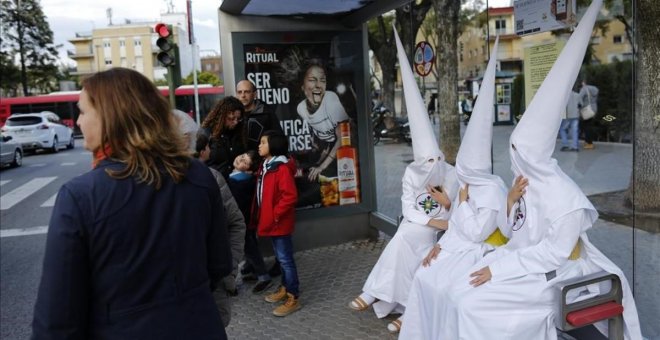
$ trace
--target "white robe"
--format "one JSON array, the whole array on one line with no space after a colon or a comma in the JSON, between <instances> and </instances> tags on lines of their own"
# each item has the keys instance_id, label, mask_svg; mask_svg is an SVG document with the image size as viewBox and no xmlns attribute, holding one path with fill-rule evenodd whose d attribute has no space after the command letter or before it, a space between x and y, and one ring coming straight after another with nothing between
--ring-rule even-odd
<instances>
[{"instance_id":1,"label":"white robe","mask_svg":"<svg viewBox=\"0 0 660 340\"><path fill-rule=\"evenodd\" d=\"M380 300L372 305L377 317L382 318L393 312L403 314L414 274L420 266L422 261L436 242L436 234L438 230L426 225L431 219L416 203L417 197L426 192L424 188L414 189L412 175L407 169L403 176L402 191L402 211L404 218L393 237L386 246L363 286L363 291ZM447 166L443 186L451 200L457 191L458 186L454 169ZM434 218L448 220L451 213L443 207Z\"/></svg>"},{"instance_id":2,"label":"white robe","mask_svg":"<svg viewBox=\"0 0 660 340\"><path fill-rule=\"evenodd\" d=\"M462 275L457 277L441 299L443 315L439 316L448 325L439 331L438 338L449 339L557 339L554 317L560 300L557 291L553 286L557 282L593 273L602 270L617 274L621 279L623 292L625 339L642 339L635 305L626 279L622 272L590 243L581 226L590 225L590 216L581 209L567 214L552 223L546 233L540 234L540 228L524 227L516 231L511 231L512 239L505 245L488 254L480 261ZM476 288L471 286L469 274L488 265L493 276L490 281ZM592 284L587 291L574 291L569 301L586 298L577 294L596 294L601 287ZM579 238L581 245L580 259L575 260L567 259ZM556 270L556 277L548 279L545 274ZM542 223L538 221L528 221L527 226ZM533 212L528 211L527 219L537 215ZM534 208L527 205L528 210Z\"/></svg>"},{"instance_id":3,"label":"white robe","mask_svg":"<svg viewBox=\"0 0 660 340\"><path fill-rule=\"evenodd\" d=\"M441 246L441 251L437 259L433 260L429 267L420 267L415 275L406 305L406 312L399 339L444 339L439 336L442 329L448 326L442 316L447 313L443 310L442 294L456 277L461 276L483 257L484 253L495 248L482 242L496 230L497 211L487 208L476 209L472 201L462 203L452 213L449 223L449 229L438 242Z\"/></svg>"}]
</instances>

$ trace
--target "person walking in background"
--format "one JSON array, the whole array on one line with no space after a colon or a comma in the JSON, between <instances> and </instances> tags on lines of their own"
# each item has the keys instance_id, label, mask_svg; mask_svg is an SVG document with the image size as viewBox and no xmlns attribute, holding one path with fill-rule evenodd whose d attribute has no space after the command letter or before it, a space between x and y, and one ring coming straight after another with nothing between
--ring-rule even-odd
<instances>
[{"instance_id":1,"label":"person walking in background","mask_svg":"<svg viewBox=\"0 0 660 340\"><path fill-rule=\"evenodd\" d=\"M561 147L560 151L572 151L576 152L579 151L578 132L579 134L579 107L580 97L578 93L574 91L572 91L568 99L566 109L566 117L562 120L560 128ZM571 143L568 142L568 131L570 128Z\"/></svg>"},{"instance_id":2,"label":"person walking in background","mask_svg":"<svg viewBox=\"0 0 660 340\"><path fill-rule=\"evenodd\" d=\"M247 142L247 150L252 150L256 152L258 147L261 135L268 130L274 130L282 133L282 129L278 117L268 108L264 102L257 98L257 88L250 80L241 80L236 85L236 96L244 106L243 125Z\"/></svg>"},{"instance_id":3,"label":"person walking in background","mask_svg":"<svg viewBox=\"0 0 660 340\"><path fill-rule=\"evenodd\" d=\"M288 152L288 141L286 136L276 131L267 131L262 135L259 147L259 155L264 159L262 167L258 170L256 198L254 201L252 218L257 227L258 235L270 237L275 255L281 266L281 284L275 292L266 296L265 300L270 303L285 302L273 310L273 315L282 317L286 316L300 309L301 305L299 301L299 283L297 269L294 258L292 238L295 222L295 208L297 201L297 189L295 185L294 176L296 166L294 161L286 156Z\"/></svg>"},{"instance_id":4,"label":"person walking in background","mask_svg":"<svg viewBox=\"0 0 660 340\"><path fill-rule=\"evenodd\" d=\"M594 149L593 142L596 136L595 135L597 107L598 96L599 90L596 86L588 85L585 78L582 82L582 86L579 93L580 99L580 106L581 110L589 106L594 113L594 116L588 119L581 120L585 139L584 149L587 150Z\"/></svg>"},{"instance_id":5,"label":"person walking in background","mask_svg":"<svg viewBox=\"0 0 660 340\"><path fill-rule=\"evenodd\" d=\"M435 120L436 104L437 94L431 94L431 95L427 109L429 116L429 118L433 124L435 124Z\"/></svg>"},{"instance_id":6,"label":"person walking in background","mask_svg":"<svg viewBox=\"0 0 660 340\"><path fill-rule=\"evenodd\" d=\"M235 97L226 97L219 101L207 116L202 124L202 132L209 137L209 143L210 153L207 165L219 171L226 179L233 168L233 162L235 158L246 150L246 137L243 129L241 125L241 120L244 113L244 108L242 103Z\"/></svg>"},{"instance_id":7,"label":"person walking in background","mask_svg":"<svg viewBox=\"0 0 660 340\"><path fill-rule=\"evenodd\" d=\"M231 272L231 255L224 214L219 188L206 166L191 158L183 137L178 131L168 102L149 79L134 70L113 67L83 80L79 104L80 114L77 121L84 137L84 148L93 153L93 169L65 183L59 191L49 225L42 275L35 306L32 328L32 339L227 339L212 293L221 278Z\"/></svg>"},{"instance_id":8,"label":"person walking in background","mask_svg":"<svg viewBox=\"0 0 660 340\"><path fill-rule=\"evenodd\" d=\"M464 120L464 124L467 125L470 119L472 112L473 102L472 97L473 96L469 95L462 101L461 105L461 109L463 113L465 116Z\"/></svg>"}]
</instances>

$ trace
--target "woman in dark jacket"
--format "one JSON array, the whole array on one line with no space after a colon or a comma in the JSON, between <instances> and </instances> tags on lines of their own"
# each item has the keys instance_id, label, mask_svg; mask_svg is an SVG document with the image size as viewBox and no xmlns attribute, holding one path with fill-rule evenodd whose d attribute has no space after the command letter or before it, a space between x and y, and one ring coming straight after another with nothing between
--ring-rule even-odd
<instances>
[{"instance_id":1,"label":"woman in dark jacket","mask_svg":"<svg viewBox=\"0 0 660 340\"><path fill-rule=\"evenodd\" d=\"M241 102L237 98L229 96L219 101L207 116L202 124L203 131L209 138L210 156L207 165L212 168L218 171L227 179L233 168L233 163L235 158L246 151L246 139L241 121L244 113L244 108Z\"/></svg>"},{"instance_id":2,"label":"woman in dark jacket","mask_svg":"<svg viewBox=\"0 0 660 340\"><path fill-rule=\"evenodd\" d=\"M190 158L182 135L178 133L169 105L150 80L137 72L121 67L95 74L84 80L79 102L80 114L77 122L84 136L84 147L93 153L93 170L71 180L60 189L50 222L42 276L34 313L32 339L227 339L211 293L220 278L231 272L231 256L223 209L216 209L222 203L218 185L204 164Z\"/></svg>"}]
</instances>

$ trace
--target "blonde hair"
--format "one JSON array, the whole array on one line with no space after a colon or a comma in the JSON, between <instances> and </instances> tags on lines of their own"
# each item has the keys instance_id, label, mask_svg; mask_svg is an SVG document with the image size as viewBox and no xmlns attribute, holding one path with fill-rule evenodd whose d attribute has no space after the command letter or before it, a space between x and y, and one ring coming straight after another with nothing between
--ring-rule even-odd
<instances>
[{"instance_id":1,"label":"blonde hair","mask_svg":"<svg viewBox=\"0 0 660 340\"><path fill-rule=\"evenodd\" d=\"M180 134L169 103L149 79L134 70L123 68L114 68L109 70L97 73L82 81L82 86L88 95L91 104L99 114L102 128L100 150L109 150L107 156L126 165L122 170L105 170L111 177L121 179L135 176L138 181L160 188L162 181L162 172L166 173L177 183L183 179L190 162L189 153L186 149L184 137Z\"/></svg>"}]
</instances>

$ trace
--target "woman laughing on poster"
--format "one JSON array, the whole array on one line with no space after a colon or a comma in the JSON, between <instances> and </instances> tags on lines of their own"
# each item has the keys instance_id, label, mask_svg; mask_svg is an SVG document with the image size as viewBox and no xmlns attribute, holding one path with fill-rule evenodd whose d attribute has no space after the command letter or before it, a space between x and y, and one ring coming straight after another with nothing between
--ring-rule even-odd
<instances>
[{"instance_id":1,"label":"woman laughing on poster","mask_svg":"<svg viewBox=\"0 0 660 340\"><path fill-rule=\"evenodd\" d=\"M321 150L319 160L309 170L308 181L316 181L321 173L331 176L336 176L336 152L341 144L340 137L340 132L337 126L340 122L350 120L337 94L331 91L326 91L327 81L326 71L322 63L316 59L309 59L301 80L301 89L306 98L297 105L297 113L312 129L318 149Z\"/></svg>"}]
</instances>

